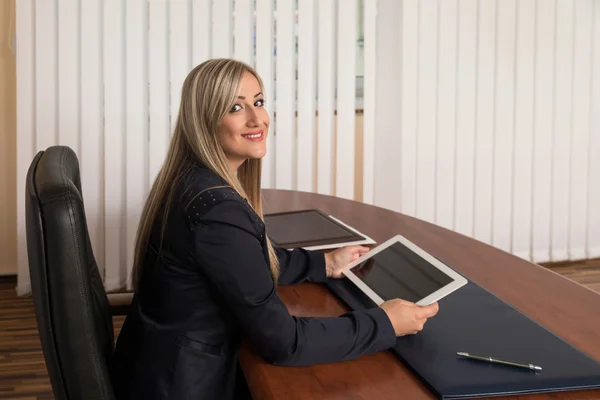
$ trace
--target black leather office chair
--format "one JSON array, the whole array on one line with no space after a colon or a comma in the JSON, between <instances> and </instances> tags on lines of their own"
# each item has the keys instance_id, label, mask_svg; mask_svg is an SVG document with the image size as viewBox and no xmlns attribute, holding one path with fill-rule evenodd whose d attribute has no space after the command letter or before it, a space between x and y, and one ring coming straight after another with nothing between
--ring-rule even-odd
<instances>
[{"instance_id":1,"label":"black leather office chair","mask_svg":"<svg viewBox=\"0 0 600 400\"><path fill-rule=\"evenodd\" d=\"M63 146L54 146L36 154L27 174L26 193L26 227L28 258L35 312L44 355L56 400L113 400L114 395L109 376L109 367L113 351L114 337L112 318L107 297L91 247L84 210L78 159L70 148Z\"/></svg>"}]
</instances>

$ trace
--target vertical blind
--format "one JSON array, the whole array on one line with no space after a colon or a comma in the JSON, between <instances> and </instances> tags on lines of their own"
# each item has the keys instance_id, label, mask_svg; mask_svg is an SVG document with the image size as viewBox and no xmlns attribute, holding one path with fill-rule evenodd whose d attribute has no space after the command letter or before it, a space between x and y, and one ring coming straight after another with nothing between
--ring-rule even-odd
<instances>
[{"instance_id":1,"label":"vertical blind","mask_svg":"<svg viewBox=\"0 0 600 400\"><path fill-rule=\"evenodd\" d=\"M356 80L375 79L357 71L357 47L374 54L376 0L301 0L56 0L26 0L17 2L18 78L19 283L21 292L29 291L24 228L24 180L27 169L36 152L56 144L70 146L78 155L81 166L83 193L92 245L108 290L130 287L128 278L132 263L135 235L142 207L154 178L162 165L179 107L182 84L190 69L209 58L230 57L241 60L256 68L264 81L267 104L272 120L268 152L264 162L263 187L311 191L355 198L355 160L362 149L356 149ZM373 119L374 97L372 92L359 112ZM368 74L373 74L375 58L360 63ZM371 30L363 31L363 23Z\"/></svg>"},{"instance_id":2,"label":"vertical blind","mask_svg":"<svg viewBox=\"0 0 600 400\"><path fill-rule=\"evenodd\" d=\"M600 3L592 0L78 0L20 0L16 2L17 76L19 293L29 292L24 216L24 176L36 152L58 143L75 149L81 164L83 192L92 244L108 290L125 287L133 259L133 246L140 213L150 186L163 161L179 105L182 81L192 68L208 58L233 57L255 66L264 81L267 104L272 120L262 186L330 194L388 208L443 226L535 262L600 257Z\"/></svg>"}]
</instances>

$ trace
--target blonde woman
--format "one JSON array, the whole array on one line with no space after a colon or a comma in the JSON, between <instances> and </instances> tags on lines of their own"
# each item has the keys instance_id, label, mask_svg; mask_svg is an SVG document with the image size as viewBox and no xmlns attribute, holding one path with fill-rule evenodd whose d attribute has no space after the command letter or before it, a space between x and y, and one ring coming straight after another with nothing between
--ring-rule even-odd
<instances>
[{"instance_id":1,"label":"blonde woman","mask_svg":"<svg viewBox=\"0 0 600 400\"><path fill-rule=\"evenodd\" d=\"M269 362L284 365L304 365L348 360L392 347L397 336L416 333L437 310L437 304L423 307L397 299L365 312L350 312L336 318L299 318L291 316L276 291L276 284L292 284L307 280L321 282L328 277L338 278L346 265L369 249L357 246L346 247L328 254L297 249L292 251L273 247L265 233L261 200L261 158L265 155L270 121L266 109L261 79L251 67L234 60L217 59L204 62L189 73L183 85L179 114L165 161L154 183L143 211L136 242L133 278L136 290L131 310L119 336L115 354L112 379L118 399L228 399L250 397L237 358L237 348L242 337L246 337L261 356Z\"/></svg>"}]
</instances>

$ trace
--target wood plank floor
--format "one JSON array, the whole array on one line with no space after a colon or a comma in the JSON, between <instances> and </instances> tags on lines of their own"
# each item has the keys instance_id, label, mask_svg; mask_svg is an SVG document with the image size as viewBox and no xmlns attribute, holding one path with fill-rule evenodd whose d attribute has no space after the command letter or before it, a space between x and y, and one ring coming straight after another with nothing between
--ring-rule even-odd
<instances>
[{"instance_id":1,"label":"wood plank floor","mask_svg":"<svg viewBox=\"0 0 600 400\"><path fill-rule=\"evenodd\" d=\"M595 291L600 293L600 259L593 259L577 262L569 262L550 264L540 264L550 269Z\"/></svg>"},{"instance_id":2,"label":"wood plank floor","mask_svg":"<svg viewBox=\"0 0 600 400\"><path fill-rule=\"evenodd\" d=\"M54 398L48 377L37 329L32 298L16 298L14 278L0 278L0 399L25 400L50 400ZM544 266L600 293L600 259L582 262L547 265ZM121 328L124 316L117 316L113 319L115 327L115 338Z\"/></svg>"},{"instance_id":3,"label":"wood plank floor","mask_svg":"<svg viewBox=\"0 0 600 400\"><path fill-rule=\"evenodd\" d=\"M32 298L21 298L16 296L14 279L0 278L0 399L27 400L50 400L54 399L40 343ZM115 336L119 332L124 320L124 316L115 316L113 320L115 327Z\"/></svg>"}]
</instances>

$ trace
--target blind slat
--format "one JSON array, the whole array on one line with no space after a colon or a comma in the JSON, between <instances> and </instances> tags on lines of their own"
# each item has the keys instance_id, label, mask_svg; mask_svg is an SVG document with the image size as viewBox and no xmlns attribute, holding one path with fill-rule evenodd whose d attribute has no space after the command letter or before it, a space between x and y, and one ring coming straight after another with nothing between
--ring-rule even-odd
<instances>
[{"instance_id":1,"label":"blind slat","mask_svg":"<svg viewBox=\"0 0 600 400\"><path fill-rule=\"evenodd\" d=\"M551 242L550 246L551 250L550 256L552 261L563 261L568 259L569 200L570 174L570 145L570 139L572 132L571 116L573 111L572 93L573 87L573 59L561 55L573 54L574 38L574 2L570 0L557 0L555 46L556 56L553 61L555 66L555 85L553 113L548 115L554 117L554 126L552 148L552 187Z\"/></svg>"},{"instance_id":2,"label":"blind slat","mask_svg":"<svg viewBox=\"0 0 600 400\"><path fill-rule=\"evenodd\" d=\"M192 7L192 44L193 48L192 61L193 66L196 66L209 58L211 54L212 38L212 6L213 0L193 0Z\"/></svg>"},{"instance_id":3,"label":"blind slat","mask_svg":"<svg viewBox=\"0 0 600 400\"><path fill-rule=\"evenodd\" d=\"M100 0L89 0L81 3L81 92L86 101L81 101L81 156L80 163L84 186L83 195L86 211L88 229L94 254L102 275L104 267L104 218L103 214L104 202L103 192L104 180L104 147L102 130L103 116L103 94L102 89L104 80L101 72L102 68L102 29L98 15L103 15Z\"/></svg>"},{"instance_id":4,"label":"blind slat","mask_svg":"<svg viewBox=\"0 0 600 400\"><path fill-rule=\"evenodd\" d=\"M511 198L513 194L512 185L512 176L513 154L515 119L514 121L515 70L516 4L516 0L503 0L498 3L497 15L496 81L495 102L494 159L492 225L492 245L506 251L511 251L511 237L512 209Z\"/></svg>"},{"instance_id":5,"label":"blind slat","mask_svg":"<svg viewBox=\"0 0 600 400\"><path fill-rule=\"evenodd\" d=\"M295 149L295 90L296 86L295 71L295 50L294 27L295 23L293 3L287 0L277 0L277 24L276 47L277 51L276 66L276 116L275 120L276 126L276 167L275 172L276 188L281 189L295 189L294 181L296 156Z\"/></svg>"},{"instance_id":6,"label":"blind slat","mask_svg":"<svg viewBox=\"0 0 600 400\"><path fill-rule=\"evenodd\" d=\"M149 133L149 186L153 183L162 164L167 150L170 129L169 122L169 87L168 80L167 23L167 2L149 2L149 8L149 63L149 110L150 114Z\"/></svg>"},{"instance_id":7,"label":"blind slat","mask_svg":"<svg viewBox=\"0 0 600 400\"><path fill-rule=\"evenodd\" d=\"M597 184L598 176L598 171L600 171L600 39L600 5L596 0L593 4L593 42L592 55L593 59L592 84L591 128L589 152L589 169L590 173L588 177L588 213L588 227L587 231L588 237L589 258L596 258L600 257L600 185Z\"/></svg>"},{"instance_id":8,"label":"blind slat","mask_svg":"<svg viewBox=\"0 0 600 400\"><path fill-rule=\"evenodd\" d=\"M80 82L78 37L80 37L79 24L79 2L75 0L59 0L58 5L58 43L61 43L58 47L58 94L58 143L71 147L80 157L79 117L79 86Z\"/></svg>"},{"instance_id":9,"label":"blind slat","mask_svg":"<svg viewBox=\"0 0 600 400\"><path fill-rule=\"evenodd\" d=\"M518 61L516 72L515 114L514 157L514 192L512 198L513 208L512 217L512 240L511 249L514 254L525 259L530 259L531 245L532 182L531 175L532 169L533 137L534 99L534 84L535 24L530 23L535 20L535 0L517 1L517 41L516 56Z\"/></svg>"},{"instance_id":10,"label":"blind slat","mask_svg":"<svg viewBox=\"0 0 600 400\"><path fill-rule=\"evenodd\" d=\"M132 269L133 264L136 234L141 214L148 192L148 84L148 57L146 43L147 39L146 34L148 26L147 17L147 0L128 0L126 4L126 87L127 96L126 119L126 228L126 268L128 272ZM132 285L128 278L126 287L131 291Z\"/></svg>"},{"instance_id":11,"label":"blind slat","mask_svg":"<svg viewBox=\"0 0 600 400\"><path fill-rule=\"evenodd\" d=\"M355 125L356 113L356 40L357 4L356 0L346 0L343 5L338 6L338 51L337 78L337 98L336 169L336 196L349 199L354 199L355 163L355 154L356 130Z\"/></svg>"},{"instance_id":12,"label":"blind slat","mask_svg":"<svg viewBox=\"0 0 600 400\"><path fill-rule=\"evenodd\" d=\"M406 0L403 6L403 16L402 77L402 105L401 140L401 198L400 202L402 212L414 216L416 212L416 187L417 142L418 82L419 26L419 0Z\"/></svg>"},{"instance_id":13,"label":"blind slat","mask_svg":"<svg viewBox=\"0 0 600 400\"><path fill-rule=\"evenodd\" d=\"M212 30L212 58L228 58L233 56L233 36L232 5L232 0L219 0L213 2L212 11L213 19Z\"/></svg>"},{"instance_id":14,"label":"blind slat","mask_svg":"<svg viewBox=\"0 0 600 400\"><path fill-rule=\"evenodd\" d=\"M587 211L588 187L588 153L590 132L591 81L591 71L592 65L591 52L593 40L593 0L580 0L575 3L574 27L576 25L574 41L573 69L573 100L571 148L571 171L569 192L570 196L569 225L569 259L587 259L587 225L589 218ZM597 36L596 40L600 40Z\"/></svg>"},{"instance_id":15,"label":"blind slat","mask_svg":"<svg viewBox=\"0 0 600 400\"><path fill-rule=\"evenodd\" d=\"M35 5L33 0L22 0L15 3L16 35L19 39L16 54L16 69L18 73L16 79L16 90L19 102L16 108L17 152L17 224L18 246L17 252L18 274L18 282L17 291L18 295L23 295L31 291L29 280L28 256L26 239L25 192L26 176L31 162L37 150L35 140L35 111L34 107L35 101L35 42L34 27Z\"/></svg>"},{"instance_id":16,"label":"blind slat","mask_svg":"<svg viewBox=\"0 0 600 400\"><path fill-rule=\"evenodd\" d=\"M448 229L452 229L454 222L454 168L448 168L455 163L456 108L456 97L457 85L456 81L457 61L458 0L447 0L439 3L439 14L438 73L438 104L437 108L438 128L436 155L436 224Z\"/></svg>"},{"instance_id":17,"label":"blind slat","mask_svg":"<svg viewBox=\"0 0 600 400\"><path fill-rule=\"evenodd\" d=\"M363 149L363 196L362 201L368 204L374 204L375 155L375 143L376 129L375 114L376 84L377 80L376 73L376 60L377 54L376 50L377 26L377 0L366 0L364 4L364 90Z\"/></svg>"},{"instance_id":18,"label":"blind slat","mask_svg":"<svg viewBox=\"0 0 600 400\"><path fill-rule=\"evenodd\" d=\"M126 277L125 258L124 211L125 181L124 177L125 151L125 93L124 68L125 64L124 51L124 4L117 0L104 0L103 50L104 58L103 62L104 80L107 84L104 85L105 116L104 137L104 153L106 158L104 165L104 193L105 205L104 209L105 221L105 266L106 276L105 285L108 291L120 288Z\"/></svg>"},{"instance_id":19,"label":"blind slat","mask_svg":"<svg viewBox=\"0 0 600 400\"><path fill-rule=\"evenodd\" d=\"M235 3L234 50L234 57L238 60L242 61L254 67L253 46L253 6L251 0L236 0Z\"/></svg>"},{"instance_id":20,"label":"blind slat","mask_svg":"<svg viewBox=\"0 0 600 400\"><path fill-rule=\"evenodd\" d=\"M318 30L319 34L318 47L318 130L318 163L317 192L323 194L332 195L334 188L334 166L333 162L334 158L334 113L335 105L334 92L335 88L336 44L336 4L334 0L318 0Z\"/></svg>"},{"instance_id":21,"label":"blind slat","mask_svg":"<svg viewBox=\"0 0 600 400\"><path fill-rule=\"evenodd\" d=\"M316 23L315 2L311 0L304 0L299 3L298 18L298 65L302 66L298 70L298 139L297 176L298 190L310 192L314 190L315 159L315 135L316 77L316 60L315 55L316 35Z\"/></svg>"},{"instance_id":22,"label":"blind slat","mask_svg":"<svg viewBox=\"0 0 600 400\"><path fill-rule=\"evenodd\" d=\"M181 98L181 91L184 80L191 69L192 43L191 33L192 33L191 21L192 11L190 5L187 1L175 1L170 3L169 15L170 21L169 51L170 95L170 109L171 133L175 125L179 110Z\"/></svg>"},{"instance_id":23,"label":"blind slat","mask_svg":"<svg viewBox=\"0 0 600 400\"><path fill-rule=\"evenodd\" d=\"M57 73L57 10L54 2L43 0L37 0L35 9L36 17L35 38L35 72L36 92L35 96L36 106L36 146L38 150L42 150L57 143L57 83L56 79Z\"/></svg>"},{"instance_id":24,"label":"blind slat","mask_svg":"<svg viewBox=\"0 0 600 400\"><path fill-rule=\"evenodd\" d=\"M477 100L475 137L476 135L475 151L474 214L479 217L474 219L473 236L479 240L490 245L492 240L492 212L494 129L495 94L496 42L496 0L491 0L488 6L478 9L478 21L477 34L480 39L477 44L477 64L476 75L477 83L476 91ZM448 103L441 103L446 107Z\"/></svg>"},{"instance_id":25,"label":"blind slat","mask_svg":"<svg viewBox=\"0 0 600 400\"><path fill-rule=\"evenodd\" d=\"M273 16L273 0L256 0L256 69L260 76L263 82L266 102L265 106L269 113L271 118L271 122L269 132L267 139L267 152L262 161L262 187L267 188L271 188L275 186L275 138L274 104L274 48L273 27L274 23Z\"/></svg>"},{"instance_id":26,"label":"blind slat","mask_svg":"<svg viewBox=\"0 0 600 400\"><path fill-rule=\"evenodd\" d=\"M374 204L396 211L400 211L402 190L401 183L401 174L398 167L400 164L399 155L402 151L401 134L401 125L397 119L388 117L392 115L397 116L399 99L402 95L402 88L400 76L402 68L402 47L397 44L403 42L403 33L402 24L398 24L398 19L402 14L402 3L394 0L377 0L377 20L376 27L377 33L376 72L377 76L376 85L375 133L376 131L374 170L377 171L374 176ZM396 165L396 168L389 168L388 165Z\"/></svg>"},{"instance_id":27,"label":"blind slat","mask_svg":"<svg viewBox=\"0 0 600 400\"><path fill-rule=\"evenodd\" d=\"M532 261L537 262L549 260L550 234L551 196L551 158L553 119L549 117L553 112L554 81L553 76L554 72L555 10L555 0L547 0L546 6L538 8L536 25L535 86L534 132L533 147L533 201L535 205L532 211Z\"/></svg>"},{"instance_id":28,"label":"blind slat","mask_svg":"<svg viewBox=\"0 0 600 400\"><path fill-rule=\"evenodd\" d=\"M417 159L416 172L416 206L415 213L418 218L432 223L435 218L435 185L436 179L434 167L436 163L435 153L430 149L435 149L438 135L437 112L437 70L438 60L437 56L438 48L438 0L420 0L419 9L419 22L418 83L419 91L417 107L417 122L418 130L416 140Z\"/></svg>"},{"instance_id":29,"label":"blind slat","mask_svg":"<svg viewBox=\"0 0 600 400\"><path fill-rule=\"evenodd\" d=\"M478 2L474 0L460 0L458 6L458 33L457 56L458 67L457 74L457 95L456 99L457 111L455 149L456 147L456 161L454 165L455 203L454 216L455 222L454 229L458 232L469 236L473 235L474 213L474 165L473 156L475 147L475 119L474 115L476 108L476 68L477 42L476 42Z\"/></svg>"}]
</instances>

